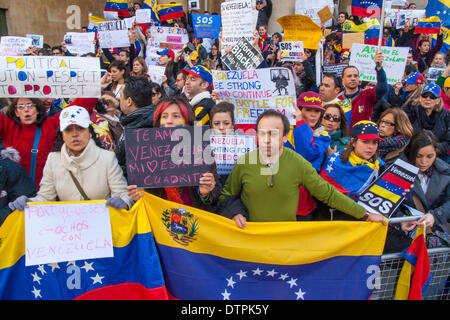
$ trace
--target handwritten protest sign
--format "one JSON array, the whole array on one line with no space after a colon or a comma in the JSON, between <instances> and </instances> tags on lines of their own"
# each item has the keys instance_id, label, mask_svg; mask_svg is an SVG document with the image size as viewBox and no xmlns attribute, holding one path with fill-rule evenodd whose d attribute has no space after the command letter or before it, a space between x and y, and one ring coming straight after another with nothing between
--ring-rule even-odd
<instances>
[{"instance_id":1,"label":"handwritten protest sign","mask_svg":"<svg viewBox=\"0 0 450 320\"><path fill-rule=\"evenodd\" d=\"M277 20L282 27L284 31L284 41L302 41L304 48L311 49L318 49L318 45L322 37L322 31L320 27L310 18L306 16L300 15L295 14L282 17Z\"/></svg>"},{"instance_id":2,"label":"handwritten protest sign","mask_svg":"<svg viewBox=\"0 0 450 320\"><path fill-rule=\"evenodd\" d=\"M324 21L324 27L331 27L332 23L332 17L330 18L329 14L325 14L324 7L328 7L330 13L334 11L334 4L333 0L296 0L295 5L295 9L294 13L300 15L308 16L310 18L319 26L321 25L321 20L320 15L324 18L329 18Z\"/></svg>"},{"instance_id":3,"label":"handwritten protest sign","mask_svg":"<svg viewBox=\"0 0 450 320\"><path fill-rule=\"evenodd\" d=\"M405 190L410 188L414 181L419 170L418 168L398 158L394 163L377 178L366 190L362 192L359 198L358 203L370 212L379 213L389 218L401 203L404 198L403 194Z\"/></svg>"},{"instance_id":4,"label":"handwritten protest sign","mask_svg":"<svg viewBox=\"0 0 450 320\"><path fill-rule=\"evenodd\" d=\"M239 157L255 149L256 149L256 142L255 136L239 135L211 135L211 149L214 155L218 175L223 175L230 174Z\"/></svg>"},{"instance_id":5,"label":"handwritten protest sign","mask_svg":"<svg viewBox=\"0 0 450 320\"><path fill-rule=\"evenodd\" d=\"M33 39L24 37L6 36L2 36L0 40L0 54L3 55L8 55L25 54L28 47L32 46L32 40Z\"/></svg>"},{"instance_id":6,"label":"handwritten protest sign","mask_svg":"<svg viewBox=\"0 0 450 320\"><path fill-rule=\"evenodd\" d=\"M95 53L95 33L91 32L85 32L79 33L73 32L69 32L64 35L64 40L67 50L71 53L80 55L90 53Z\"/></svg>"},{"instance_id":7,"label":"handwritten protest sign","mask_svg":"<svg viewBox=\"0 0 450 320\"><path fill-rule=\"evenodd\" d=\"M255 1L249 0L231 0L233 1L228 1L221 4L222 30L222 54L224 55L227 48L235 45L244 37L250 42L252 42L252 38L253 32L256 28L258 13L255 6Z\"/></svg>"},{"instance_id":8,"label":"handwritten protest sign","mask_svg":"<svg viewBox=\"0 0 450 320\"><path fill-rule=\"evenodd\" d=\"M398 27L399 22L403 24L403 26L407 26L411 27L417 25L418 21L426 16L425 10L414 10L394 9L390 9L385 11L385 15L384 26L389 27Z\"/></svg>"},{"instance_id":9,"label":"handwritten protest sign","mask_svg":"<svg viewBox=\"0 0 450 320\"><path fill-rule=\"evenodd\" d=\"M281 58L282 61L290 61L294 62L296 61L301 62L302 58L301 57L304 52L303 43L302 41L283 41L285 42L280 42Z\"/></svg>"},{"instance_id":10,"label":"handwritten protest sign","mask_svg":"<svg viewBox=\"0 0 450 320\"><path fill-rule=\"evenodd\" d=\"M25 262L26 266L98 258L113 257L113 246L109 210L104 201L91 201L85 202L31 203L25 210Z\"/></svg>"},{"instance_id":11,"label":"handwritten protest sign","mask_svg":"<svg viewBox=\"0 0 450 320\"><path fill-rule=\"evenodd\" d=\"M44 41L44 37L43 35L27 34L26 37L32 39L32 43L31 44L32 46L36 46L38 48L43 48Z\"/></svg>"},{"instance_id":12,"label":"handwritten protest sign","mask_svg":"<svg viewBox=\"0 0 450 320\"><path fill-rule=\"evenodd\" d=\"M146 49L146 56L145 60L148 65L159 65L159 55L156 53L162 49L167 48L171 49L175 52L182 49L185 43L189 42L189 38L187 30L183 28L182 28L154 26L150 27L151 37L148 42Z\"/></svg>"},{"instance_id":13,"label":"handwritten protest sign","mask_svg":"<svg viewBox=\"0 0 450 320\"><path fill-rule=\"evenodd\" d=\"M196 38L210 38L217 39L219 38L219 34L221 30L221 15L205 15L193 14L192 17L194 33Z\"/></svg>"},{"instance_id":14,"label":"handwritten protest sign","mask_svg":"<svg viewBox=\"0 0 450 320\"><path fill-rule=\"evenodd\" d=\"M148 73L152 81L161 85L162 81L162 76L164 75L165 71L165 66L149 65L148 66Z\"/></svg>"},{"instance_id":15,"label":"handwritten protest sign","mask_svg":"<svg viewBox=\"0 0 450 320\"><path fill-rule=\"evenodd\" d=\"M32 97L41 98L45 97L54 98L88 97L90 98L99 97L101 92L100 79L100 66L98 58L65 57L57 56L23 56L19 57L11 56L0 57L0 97Z\"/></svg>"},{"instance_id":16,"label":"handwritten protest sign","mask_svg":"<svg viewBox=\"0 0 450 320\"><path fill-rule=\"evenodd\" d=\"M210 171L210 167L214 160L211 152L209 130L208 126L197 126L193 127L173 128L157 128L135 129L125 128L125 135L126 161L129 184L133 184L139 187L150 188L170 187L179 186L198 186L200 177L205 173Z\"/></svg>"},{"instance_id":17,"label":"handwritten protest sign","mask_svg":"<svg viewBox=\"0 0 450 320\"><path fill-rule=\"evenodd\" d=\"M264 59L259 50L255 49L252 44L248 42L246 38L242 37L240 42L235 45L232 49L230 53L225 55L221 58L222 62L226 65L228 69L233 70L243 70L254 69L260 65L264 60Z\"/></svg>"},{"instance_id":18,"label":"handwritten protest sign","mask_svg":"<svg viewBox=\"0 0 450 320\"><path fill-rule=\"evenodd\" d=\"M212 70L214 87L218 97L217 102L227 101L235 105L235 120L236 124L255 124L258 116L267 109L274 109L279 112L285 114L291 122L291 124L295 124L293 116L296 104L296 94L293 76L291 71L286 68L264 68L239 71L224 71Z\"/></svg>"},{"instance_id":19,"label":"handwritten protest sign","mask_svg":"<svg viewBox=\"0 0 450 320\"><path fill-rule=\"evenodd\" d=\"M128 35L128 30L126 22L122 20L117 20L113 21L99 22L98 25L98 37L99 43L101 48L114 48L129 47L130 43Z\"/></svg>"},{"instance_id":20,"label":"handwritten protest sign","mask_svg":"<svg viewBox=\"0 0 450 320\"><path fill-rule=\"evenodd\" d=\"M136 23L139 24L145 23L149 23L151 19L151 10L149 9L139 9L135 11L135 13Z\"/></svg>"},{"instance_id":21,"label":"handwritten protest sign","mask_svg":"<svg viewBox=\"0 0 450 320\"><path fill-rule=\"evenodd\" d=\"M378 46L354 43L350 52L352 52L349 65L356 66L360 72L360 80L372 82L376 82L375 62L373 60ZM383 67L386 73L388 83L393 84L402 81L409 48L405 47L383 47L382 45L381 50L384 56Z\"/></svg>"}]
</instances>

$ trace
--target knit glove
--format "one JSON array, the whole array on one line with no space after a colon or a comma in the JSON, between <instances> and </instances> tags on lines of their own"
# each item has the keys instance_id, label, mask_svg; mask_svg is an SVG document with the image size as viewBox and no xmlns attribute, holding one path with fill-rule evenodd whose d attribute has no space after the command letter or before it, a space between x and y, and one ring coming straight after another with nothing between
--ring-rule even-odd
<instances>
[{"instance_id":1,"label":"knit glove","mask_svg":"<svg viewBox=\"0 0 450 320\"><path fill-rule=\"evenodd\" d=\"M106 206L110 206L118 210L123 209L128 207L128 204L123 200L119 197L112 197L108 199L106 203Z\"/></svg>"},{"instance_id":2,"label":"knit glove","mask_svg":"<svg viewBox=\"0 0 450 320\"><path fill-rule=\"evenodd\" d=\"M27 206L27 202L30 202L30 199L24 195L20 196L13 201L8 204L9 208L14 211L15 210L24 211L25 207Z\"/></svg>"}]
</instances>

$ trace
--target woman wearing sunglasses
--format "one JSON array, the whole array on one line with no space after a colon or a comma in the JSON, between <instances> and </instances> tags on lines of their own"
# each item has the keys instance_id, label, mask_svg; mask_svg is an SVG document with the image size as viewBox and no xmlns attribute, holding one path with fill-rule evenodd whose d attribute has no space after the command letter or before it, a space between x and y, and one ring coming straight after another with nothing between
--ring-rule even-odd
<instances>
[{"instance_id":1,"label":"woman wearing sunglasses","mask_svg":"<svg viewBox=\"0 0 450 320\"><path fill-rule=\"evenodd\" d=\"M379 132L384 141L380 141L378 151L379 157L385 161L392 161L398 157L398 156L404 149L409 142L413 134L413 128L407 115L404 111L399 108L391 108L383 112L377 124L379 128Z\"/></svg>"},{"instance_id":2,"label":"woman wearing sunglasses","mask_svg":"<svg viewBox=\"0 0 450 320\"><path fill-rule=\"evenodd\" d=\"M433 132L439 142L438 146L443 156L444 156L449 152L450 146L450 113L443 107L443 103L440 94L440 86L429 82L423 89L419 98L403 108L411 122L415 133L425 129Z\"/></svg>"},{"instance_id":3,"label":"woman wearing sunglasses","mask_svg":"<svg viewBox=\"0 0 450 320\"><path fill-rule=\"evenodd\" d=\"M342 149L350 142L350 138L348 135L348 130L347 119L343 110L339 104L329 104L324 106L325 108L324 114L321 123L324 127L331 139L330 145L327 151L327 156L334 153L338 150Z\"/></svg>"}]
</instances>

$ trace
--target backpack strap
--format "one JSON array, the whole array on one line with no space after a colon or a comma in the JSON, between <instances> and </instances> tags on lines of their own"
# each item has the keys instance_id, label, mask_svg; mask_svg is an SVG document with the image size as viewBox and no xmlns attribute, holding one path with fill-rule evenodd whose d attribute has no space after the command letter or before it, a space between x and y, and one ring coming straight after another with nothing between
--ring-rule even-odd
<instances>
[{"instance_id":1,"label":"backpack strap","mask_svg":"<svg viewBox=\"0 0 450 320\"><path fill-rule=\"evenodd\" d=\"M38 150L38 147L40 139L42 129L41 126L37 126L34 139L33 146L31 152L30 172L30 177L33 182L35 182L36 166Z\"/></svg>"}]
</instances>

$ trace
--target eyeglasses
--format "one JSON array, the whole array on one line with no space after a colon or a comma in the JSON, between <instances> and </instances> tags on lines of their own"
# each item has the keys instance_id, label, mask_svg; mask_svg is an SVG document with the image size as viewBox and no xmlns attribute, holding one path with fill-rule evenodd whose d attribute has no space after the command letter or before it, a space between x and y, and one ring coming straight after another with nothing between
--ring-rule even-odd
<instances>
[{"instance_id":1,"label":"eyeglasses","mask_svg":"<svg viewBox=\"0 0 450 320\"><path fill-rule=\"evenodd\" d=\"M428 98L432 99L433 100L437 99L439 98L430 93L424 93L426 94L422 94L421 97L425 99Z\"/></svg>"},{"instance_id":2,"label":"eyeglasses","mask_svg":"<svg viewBox=\"0 0 450 320\"><path fill-rule=\"evenodd\" d=\"M340 122L341 118L337 115L327 114L328 113L324 114L323 119L334 122Z\"/></svg>"},{"instance_id":3,"label":"eyeglasses","mask_svg":"<svg viewBox=\"0 0 450 320\"><path fill-rule=\"evenodd\" d=\"M397 125L394 123L382 120L380 120L380 126L381 124L393 127L394 127Z\"/></svg>"},{"instance_id":4,"label":"eyeglasses","mask_svg":"<svg viewBox=\"0 0 450 320\"><path fill-rule=\"evenodd\" d=\"M21 104L16 106L18 110L19 109L20 110L31 109L36 106L35 105L34 103L28 103L26 104Z\"/></svg>"}]
</instances>

